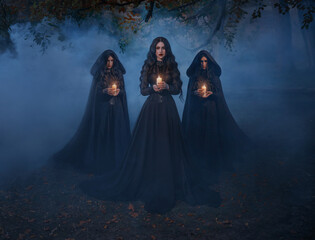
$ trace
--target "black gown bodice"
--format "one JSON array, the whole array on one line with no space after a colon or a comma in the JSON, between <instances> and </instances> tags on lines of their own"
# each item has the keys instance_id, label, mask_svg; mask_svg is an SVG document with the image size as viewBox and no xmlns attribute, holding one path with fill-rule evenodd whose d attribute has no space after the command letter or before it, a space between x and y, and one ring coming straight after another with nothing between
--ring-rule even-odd
<instances>
[{"instance_id":1,"label":"black gown bodice","mask_svg":"<svg viewBox=\"0 0 315 240\"><path fill-rule=\"evenodd\" d=\"M159 65L155 64L149 72L146 79L143 80L140 85L141 94L145 96L148 95L153 94L166 95L170 94L172 95L176 95L180 93L181 88L180 84L177 81L176 82L172 76L172 72L171 72L167 69L165 65ZM157 84L157 79L159 75L163 79L161 80L165 82L169 85L169 89L166 89L159 92L155 92L153 88L153 85Z\"/></svg>"}]
</instances>

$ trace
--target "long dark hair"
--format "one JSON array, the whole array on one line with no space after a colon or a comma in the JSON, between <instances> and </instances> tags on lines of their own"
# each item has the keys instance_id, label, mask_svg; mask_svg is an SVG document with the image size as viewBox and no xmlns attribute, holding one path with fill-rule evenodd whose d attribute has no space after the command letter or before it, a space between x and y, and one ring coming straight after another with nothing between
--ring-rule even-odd
<instances>
[{"instance_id":1,"label":"long dark hair","mask_svg":"<svg viewBox=\"0 0 315 240\"><path fill-rule=\"evenodd\" d=\"M163 37L156 37L152 42L149 51L147 55L147 59L144 62L144 64L142 68L140 79L140 84L143 83L147 83L148 81L148 77L149 73L151 73L157 61L156 52L156 46L159 42L163 42L165 46L165 56L163 59L163 61L166 66L167 72L168 70L171 76L171 77L177 84L180 88L180 97L182 97L182 82L180 78L180 73L178 69L178 65L172 52L171 47L167 39Z\"/></svg>"},{"instance_id":2,"label":"long dark hair","mask_svg":"<svg viewBox=\"0 0 315 240\"><path fill-rule=\"evenodd\" d=\"M205 55L201 55L199 59L198 58L199 62L201 62L201 61L202 56L203 58L204 56L207 60L207 68L205 70L201 68L201 63L200 63L199 68L197 67L194 74L195 74L195 77L201 76L205 71L205 73L206 76L209 81L212 81L215 75L214 73L213 66L210 61L212 61Z\"/></svg>"},{"instance_id":3,"label":"long dark hair","mask_svg":"<svg viewBox=\"0 0 315 240\"><path fill-rule=\"evenodd\" d=\"M122 75L126 73L125 69L119 60L118 57L114 51L110 50L105 50L98 58L91 68L90 72L93 76L99 80L101 80L106 74L106 67L107 61L110 56L114 59L113 62L113 66L110 70L109 73L114 76L118 78L119 80L122 79Z\"/></svg>"}]
</instances>

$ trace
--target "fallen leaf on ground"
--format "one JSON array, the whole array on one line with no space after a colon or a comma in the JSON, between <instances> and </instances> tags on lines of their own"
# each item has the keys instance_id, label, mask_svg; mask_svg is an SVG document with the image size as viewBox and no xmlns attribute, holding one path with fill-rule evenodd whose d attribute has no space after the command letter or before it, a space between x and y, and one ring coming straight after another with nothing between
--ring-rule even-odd
<instances>
[{"instance_id":1,"label":"fallen leaf on ground","mask_svg":"<svg viewBox=\"0 0 315 240\"><path fill-rule=\"evenodd\" d=\"M79 226L83 225L84 224L92 222L91 221L91 219L87 219L89 220L84 220L86 221L83 220L79 222Z\"/></svg>"},{"instance_id":2,"label":"fallen leaf on ground","mask_svg":"<svg viewBox=\"0 0 315 240\"><path fill-rule=\"evenodd\" d=\"M227 225L232 224L232 221L231 220L227 220L219 221L217 217L216 219L216 223L221 225L225 224L223 225Z\"/></svg>"},{"instance_id":3,"label":"fallen leaf on ground","mask_svg":"<svg viewBox=\"0 0 315 240\"><path fill-rule=\"evenodd\" d=\"M134 218L139 216L140 215L136 212L132 212L128 214L130 214L130 216L134 217Z\"/></svg>"},{"instance_id":4,"label":"fallen leaf on ground","mask_svg":"<svg viewBox=\"0 0 315 240\"><path fill-rule=\"evenodd\" d=\"M133 204L129 203L128 208L129 210L134 211L134 207Z\"/></svg>"},{"instance_id":5,"label":"fallen leaf on ground","mask_svg":"<svg viewBox=\"0 0 315 240\"><path fill-rule=\"evenodd\" d=\"M225 220L221 222L224 224L229 224L233 223L229 220Z\"/></svg>"},{"instance_id":6,"label":"fallen leaf on ground","mask_svg":"<svg viewBox=\"0 0 315 240\"><path fill-rule=\"evenodd\" d=\"M33 187L33 185L31 185L27 187L24 189L28 191L31 190Z\"/></svg>"},{"instance_id":7,"label":"fallen leaf on ground","mask_svg":"<svg viewBox=\"0 0 315 240\"><path fill-rule=\"evenodd\" d=\"M49 236L52 236L57 229L57 227L56 227L50 232Z\"/></svg>"}]
</instances>

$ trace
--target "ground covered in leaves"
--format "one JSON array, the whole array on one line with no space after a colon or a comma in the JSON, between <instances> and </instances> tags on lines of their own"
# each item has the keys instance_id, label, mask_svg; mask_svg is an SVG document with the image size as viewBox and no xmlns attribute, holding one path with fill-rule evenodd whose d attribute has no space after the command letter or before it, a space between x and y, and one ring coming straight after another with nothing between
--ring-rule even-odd
<instances>
[{"instance_id":1,"label":"ground covered in leaves","mask_svg":"<svg viewBox=\"0 0 315 240\"><path fill-rule=\"evenodd\" d=\"M65 240L94 239L311 239L315 233L312 229L314 222L314 201L312 185L313 175L304 168L301 168L298 164L294 165L287 159L278 158L270 164L257 165L243 172L225 173L217 187L223 200L222 204L218 209L205 206L190 206L180 201L173 210L166 214L151 214L145 211L141 202L114 202L98 200L85 195L77 186L81 181L92 176L77 173L70 170L56 170L49 166L39 169L26 179L17 181L8 188L0 191L0 239L61 239ZM269 169L267 175L264 170Z\"/></svg>"}]
</instances>

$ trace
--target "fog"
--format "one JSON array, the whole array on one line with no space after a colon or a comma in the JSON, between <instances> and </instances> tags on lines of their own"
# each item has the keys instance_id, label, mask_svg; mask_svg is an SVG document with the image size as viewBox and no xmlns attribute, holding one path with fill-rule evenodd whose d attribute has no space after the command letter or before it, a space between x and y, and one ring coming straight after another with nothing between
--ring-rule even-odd
<instances>
[{"instance_id":1,"label":"fog","mask_svg":"<svg viewBox=\"0 0 315 240\"><path fill-rule=\"evenodd\" d=\"M184 26L171 35L172 29L166 29L166 24L153 20L152 25L147 28L144 39L140 32L138 43L136 40L131 43L125 53L121 53L118 44L118 39L92 28L84 29L68 25L66 45L71 42L71 46L62 51L62 43L54 41L43 55L38 47L30 47L32 40L23 40L28 26L12 26L12 38L16 46L18 55L14 57L9 52L0 56L0 174L1 181L21 176L45 164L54 152L63 147L75 132L81 120L85 108L92 79L89 70L97 58L105 49L112 49L117 53L126 70L125 80L131 127L133 127L144 101L146 97L140 95L139 86L140 71L152 40L159 35L168 38L177 61L183 83L184 98L188 81L186 70L197 53L183 47L182 40L177 41L177 36L187 31ZM255 34L240 33L237 37L232 51L223 47L223 42L213 46L213 56L222 68L221 79L227 102L233 115L243 130L255 141L277 146L288 146L290 154L304 151L313 139L314 124L309 120L315 111L309 111L314 104L314 98L310 97L314 91L313 70L307 58L308 49L303 48L302 34L297 25L292 27L292 40L295 48L285 49L286 53L281 54L283 47L287 45L283 40L284 31L275 32L269 29L271 19L266 18L250 26ZM174 96L181 117L184 105L178 96ZM313 36L314 28L308 30Z\"/></svg>"}]
</instances>

